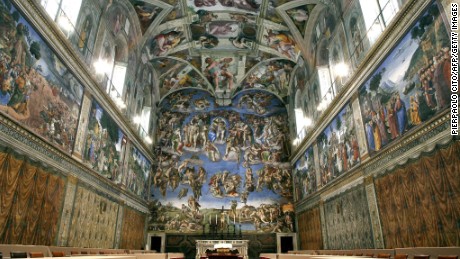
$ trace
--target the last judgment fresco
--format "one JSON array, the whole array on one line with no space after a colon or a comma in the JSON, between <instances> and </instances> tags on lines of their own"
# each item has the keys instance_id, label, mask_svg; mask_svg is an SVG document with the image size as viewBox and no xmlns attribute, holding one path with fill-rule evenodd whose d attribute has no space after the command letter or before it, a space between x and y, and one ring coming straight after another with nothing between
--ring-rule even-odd
<instances>
[{"instance_id":1,"label":"the last judgment fresco","mask_svg":"<svg viewBox=\"0 0 460 259\"><path fill-rule=\"evenodd\" d=\"M253 232L294 232L291 171L288 161L289 154L287 112L282 102L275 96L266 92L249 90L237 94L229 107L221 107L216 104L214 99L207 91L187 89L167 96L160 105L162 111L157 138L160 142L159 161L152 180L151 193L154 197L153 212L150 228L157 231L176 232L206 232L217 227L218 231L234 231Z\"/></svg>"}]
</instances>

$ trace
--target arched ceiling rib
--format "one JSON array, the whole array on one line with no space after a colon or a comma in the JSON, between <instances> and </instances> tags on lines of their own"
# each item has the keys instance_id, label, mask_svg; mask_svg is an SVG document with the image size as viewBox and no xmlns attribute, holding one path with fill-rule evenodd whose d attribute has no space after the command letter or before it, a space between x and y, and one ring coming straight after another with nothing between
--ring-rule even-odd
<instances>
[{"instance_id":1,"label":"arched ceiling rib","mask_svg":"<svg viewBox=\"0 0 460 259\"><path fill-rule=\"evenodd\" d=\"M288 95L290 75L300 57L308 55L306 48L311 30L308 25L314 13L328 5L332 5L330 1L320 0L302 0L296 1L280 0L129 0L136 11L143 36L140 52L142 63L151 63L156 71L160 96L163 97L177 89L190 87L204 89L219 98L228 98L237 95L238 91L250 89L261 89L269 91L282 98Z\"/></svg>"}]
</instances>

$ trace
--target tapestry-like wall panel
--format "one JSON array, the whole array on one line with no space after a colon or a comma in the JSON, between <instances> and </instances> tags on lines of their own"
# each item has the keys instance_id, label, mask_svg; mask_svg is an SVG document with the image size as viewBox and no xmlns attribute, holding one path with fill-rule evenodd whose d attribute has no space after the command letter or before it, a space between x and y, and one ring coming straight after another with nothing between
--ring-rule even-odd
<instances>
[{"instance_id":1,"label":"tapestry-like wall panel","mask_svg":"<svg viewBox=\"0 0 460 259\"><path fill-rule=\"evenodd\" d=\"M222 107L217 105L216 100L207 92L195 89L187 89L172 94L162 101L157 140L160 142L159 166L155 170L153 178L152 194L157 202L152 205L153 214L151 228L158 231L195 233L204 231L231 232L294 232L291 170L288 162L289 152L287 113L283 103L274 95L264 91L245 91L235 96L231 106Z\"/></svg>"},{"instance_id":2,"label":"tapestry-like wall panel","mask_svg":"<svg viewBox=\"0 0 460 259\"><path fill-rule=\"evenodd\" d=\"M1 192L0 207L0 243L7 244L56 245L56 240L58 224L62 209L66 180L60 175L51 172L47 169L28 160L23 155L18 155L8 148L3 148L0 151L0 188Z\"/></svg>"},{"instance_id":3,"label":"tapestry-like wall panel","mask_svg":"<svg viewBox=\"0 0 460 259\"><path fill-rule=\"evenodd\" d=\"M0 4L0 29L1 33L0 44L0 111L4 114L20 123L24 127L30 130L66 153L71 153L76 131L83 92L83 88L60 59L49 47L29 23L8 0L2 0Z\"/></svg>"},{"instance_id":4,"label":"tapestry-like wall panel","mask_svg":"<svg viewBox=\"0 0 460 259\"><path fill-rule=\"evenodd\" d=\"M122 232L120 248L125 249L142 249L145 245L145 240L144 235L146 219L146 215L136 211L127 207L124 207L123 216L123 221Z\"/></svg>"},{"instance_id":5,"label":"tapestry-like wall panel","mask_svg":"<svg viewBox=\"0 0 460 259\"><path fill-rule=\"evenodd\" d=\"M298 221L298 230L300 241L300 250L310 250L323 249L322 229L321 224L320 210L319 207L314 207L297 215Z\"/></svg>"},{"instance_id":6,"label":"tapestry-like wall panel","mask_svg":"<svg viewBox=\"0 0 460 259\"><path fill-rule=\"evenodd\" d=\"M367 198L364 186L359 186L328 200L324 203L325 211L325 222L327 231L325 239L327 239L328 249L347 249L370 248L374 248L372 229L370 218Z\"/></svg>"},{"instance_id":7,"label":"tapestry-like wall panel","mask_svg":"<svg viewBox=\"0 0 460 259\"><path fill-rule=\"evenodd\" d=\"M446 246L460 246L460 233L459 229L460 215L460 162L460 142L454 142L450 147L435 151L431 154L383 176L374 180L375 184L384 239L386 248L407 247Z\"/></svg>"},{"instance_id":8,"label":"tapestry-like wall panel","mask_svg":"<svg viewBox=\"0 0 460 259\"><path fill-rule=\"evenodd\" d=\"M359 98L369 152L372 155L389 144L405 135L413 128L418 128L437 114L450 107L450 48L448 35L438 6L436 2L431 4L383 62L380 66L364 84L359 91Z\"/></svg>"},{"instance_id":9,"label":"tapestry-like wall panel","mask_svg":"<svg viewBox=\"0 0 460 259\"><path fill-rule=\"evenodd\" d=\"M74 206L71 218L71 222L68 241L68 246L77 247L108 248L114 248L117 217L119 206L117 203L79 184L75 197Z\"/></svg>"}]
</instances>

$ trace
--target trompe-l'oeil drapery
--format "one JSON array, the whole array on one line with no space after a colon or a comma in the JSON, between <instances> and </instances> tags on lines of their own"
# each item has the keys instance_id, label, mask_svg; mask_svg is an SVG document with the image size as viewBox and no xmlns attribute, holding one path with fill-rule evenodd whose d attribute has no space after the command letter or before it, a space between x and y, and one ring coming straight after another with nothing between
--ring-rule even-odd
<instances>
[{"instance_id":1,"label":"trompe-l'oeil drapery","mask_svg":"<svg viewBox=\"0 0 460 259\"><path fill-rule=\"evenodd\" d=\"M7 150L2 150L0 153L0 243L10 244L19 243L23 244L52 245L55 243L58 228L57 224L62 210L62 203L65 184L65 179L47 171L39 166L35 165Z\"/></svg>"},{"instance_id":2,"label":"trompe-l'oeil drapery","mask_svg":"<svg viewBox=\"0 0 460 259\"><path fill-rule=\"evenodd\" d=\"M454 142L449 148L436 151L432 155L423 157L418 160L375 180L379 208L386 248L405 247L434 246L460 246L460 234L459 230L460 214L460 142Z\"/></svg>"},{"instance_id":3,"label":"trompe-l'oeil drapery","mask_svg":"<svg viewBox=\"0 0 460 259\"><path fill-rule=\"evenodd\" d=\"M123 221L122 233L121 242L120 248L129 249L140 249L143 245L144 241L143 239L144 235L145 223L145 215L144 215L126 207L125 206Z\"/></svg>"}]
</instances>

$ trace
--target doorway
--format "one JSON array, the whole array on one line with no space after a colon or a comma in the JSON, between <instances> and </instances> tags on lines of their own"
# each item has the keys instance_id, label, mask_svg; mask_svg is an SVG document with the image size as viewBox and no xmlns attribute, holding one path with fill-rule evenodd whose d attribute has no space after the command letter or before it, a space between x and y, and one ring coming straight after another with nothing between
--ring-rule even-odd
<instances>
[{"instance_id":1,"label":"doorway","mask_svg":"<svg viewBox=\"0 0 460 259\"><path fill-rule=\"evenodd\" d=\"M156 234L151 233L153 234L148 234L148 236L147 240L148 246L147 250L154 250L158 253L164 253L165 249L165 237L166 237L164 233L154 233Z\"/></svg>"},{"instance_id":2,"label":"doorway","mask_svg":"<svg viewBox=\"0 0 460 259\"><path fill-rule=\"evenodd\" d=\"M296 234L294 233L277 233L277 253L287 253L288 251L292 251L297 250L297 241Z\"/></svg>"},{"instance_id":3,"label":"doorway","mask_svg":"<svg viewBox=\"0 0 460 259\"><path fill-rule=\"evenodd\" d=\"M161 236L151 236L150 239L151 247L150 245L150 250L155 250L156 252L160 252L161 250L161 242L162 240Z\"/></svg>"}]
</instances>

